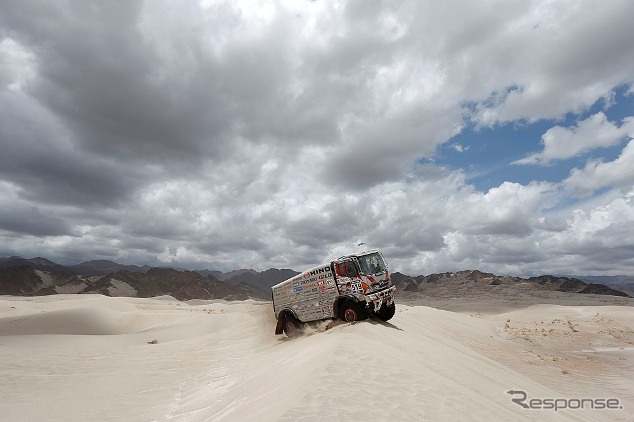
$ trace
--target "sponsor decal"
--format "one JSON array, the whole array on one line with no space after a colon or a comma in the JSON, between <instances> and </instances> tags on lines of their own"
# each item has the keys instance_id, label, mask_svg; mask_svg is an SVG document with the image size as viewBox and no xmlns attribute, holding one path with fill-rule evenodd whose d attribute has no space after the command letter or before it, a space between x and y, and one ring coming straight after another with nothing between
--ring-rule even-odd
<instances>
[{"instance_id":1,"label":"sponsor decal","mask_svg":"<svg viewBox=\"0 0 634 422\"><path fill-rule=\"evenodd\" d=\"M324 273L331 273L330 268L329 266L325 266L312 271L310 271L310 275L316 275Z\"/></svg>"}]
</instances>

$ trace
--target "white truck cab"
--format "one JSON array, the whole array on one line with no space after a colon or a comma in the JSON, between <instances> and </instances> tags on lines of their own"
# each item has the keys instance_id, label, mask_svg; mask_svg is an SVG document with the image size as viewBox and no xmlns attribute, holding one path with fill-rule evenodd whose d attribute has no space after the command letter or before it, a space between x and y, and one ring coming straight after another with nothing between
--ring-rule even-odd
<instances>
[{"instance_id":1,"label":"white truck cab","mask_svg":"<svg viewBox=\"0 0 634 422\"><path fill-rule=\"evenodd\" d=\"M334 318L338 318L350 322L362 320L373 314L385 321L393 317L395 312L394 295L396 288L392 285L386 262L379 250L370 250L358 254L348 255L307 270L272 287L272 295L274 311L277 319L276 334L286 333L289 337L298 334L305 322Z\"/></svg>"}]
</instances>

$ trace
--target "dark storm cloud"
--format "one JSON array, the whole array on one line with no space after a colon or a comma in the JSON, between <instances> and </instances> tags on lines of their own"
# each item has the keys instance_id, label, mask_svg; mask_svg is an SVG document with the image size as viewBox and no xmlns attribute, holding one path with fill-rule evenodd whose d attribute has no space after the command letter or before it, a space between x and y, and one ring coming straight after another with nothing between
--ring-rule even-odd
<instances>
[{"instance_id":1,"label":"dark storm cloud","mask_svg":"<svg viewBox=\"0 0 634 422\"><path fill-rule=\"evenodd\" d=\"M199 151L202 134L207 124L213 124L216 116L200 111L210 109L206 99L198 93L207 89L209 84L196 84L203 81L199 69L186 69L179 75L170 74L169 64L159 58L151 41L144 39L138 27L142 2L103 3L95 2L48 3L42 10L36 10L41 3L19 2L11 4L7 11L5 25L11 25L9 35L38 52L38 78L28 90L34 97L55 111L73 131L81 148L115 156L120 159L129 159L131 154L164 159L192 156ZM29 19L34 12L39 19ZM210 71L209 81L215 77Z\"/></svg>"},{"instance_id":2,"label":"dark storm cloud","mask_svg":"<svg viewBox=\"0 0 634 422\"><path fill-rule=\"evenodd\" d=\"M134 176L140 173L133 168L129 168L106 158L78 152L70 136L48 112L30 99L22 97L14 93L0 93L0 107L4 112L0 116L0 147L3 153L0 157L0 174L4 180L10 181L22 188L21 196L36 201L70 204L97 204L104 205L126 198L135 187Z\"/></svg>"},{"instance_id":3,"label":"dark storm cloud","mask_svg":"<svg viewBox=\"0 0 634 422\"><path fill-rule=\"evenodd\" d=\"M332 243L348 242L352 243L364 230L360 223L359 219L350 214L346 213L345 210L337 210L338 206L334 206L327 215L308 215L303 218L292 221L287 221L282 227L288 239L298 246L303 245L317 249L323 249L325 245ZM344 211L339 214L338 211Z\"/></svg>"},{"instance_id":4,"label":"dark storm cloud","mask_svg":"<svg viewBox=\"0 0 634 422\"><path fill-rule=\"evenodd\" d=\"M483 262L497 264L505 264L509 265L518 264L533 263L541 261L546 257L543 252L532 248L528 248L524 245L517 244L507 245L501 242L493 246L490 250L483 254Z\"/></svg>"},{"instance_id":5,"label":"dark storm cloud","mask_svg":"<svg viewBox=\"0 0 634 422\"><path fill-rule=\"evenodd\" d=\"M254 40L244 41L235 40L219 54L213 52L200 28L202 22L186 21L173 37L161 36L159 27L144 32L143 2L104 3L100 2L51 2L40 8L39 2L13 2L8 4L2 21L3 35L12 37L37 53L38 77L29 87L30 95L55 112L74 133L79 148L115 157L125 161L158 161L164 165L185 160L190 166L202 158L225 157L232 147L226 143L239 135L256 140L273 136L303 132L302 125L296 122L287 129L279 117L292 109L282 96L288 77L284 63L284 27L274 28ZM315 126L315 117L306 116L304 125ZM165 16L157 16L157 25L169 21ZM147 14L152 15L152 3L145 5ZM283 48L270 48L278 43ZM170 10L157 10L166 14Z\"/></svg>"},{"instance_id":6,"label":"dark storm cloud","mask_svg":"<svg viewBox=\"0 0 634 422\"><path fill-rule=\"evenodd\" d=\"M252 42L235 41L219 55L211 51L196 19L185 21L176 33L166 36L155 26L144 32L143 22L157 18L159 24L169 21L160 9L154 16L143 15L143 2L104 3L98 2L7 2L0 18L0 35L16 40L26 50L35 53L36 76L28 82L23 93L7 92L2 99L0 145L4 152L1 160L3 177L21 187L23 196L37 202L116 206L152 180L197 176L204 161L223 159L239 153L234 138L246 136L257 142L269 142L283 136L293 139L296 134L304 133L303 138L322 138L325 119L318 110L285 126L279 115L289 115L291 105L277 99L287 75L282 71L283 49L269 48L284 35L284 28L273 30ZM225 14L229 17L236 12L227 7Z\"/></svg>"},{"instance_id":7,"label":"dark storm cloud","mask_svg":"<svg viewBox=\"0 0 634 422\"><path fill-rule=\"evenodd\" d=\"M299 266L346 253L359 242L386 249L403 269L445 270L452 266L491 263L517 271L521 262L553 262L563 268L592 255L594 246L628 251L632 202L625 186L621 196L583 205L585 214L570 210L548 214L559 186L505 183L484 194L468 184L463 171L436 167L432 164L437 147L451 139L469 122L482 126L557 118L591 105L618 85L632 81L630 2L609 2L590 12L587 4L578 8L547 2L504 1L498 2L265 2L57 1L5 0L0 8L0 202L0 239L18 253L82 260L104 257L130 263L187 264L228 270L251 266ZM615 179L587 169L582 173L590 187L599 179L613 187ZM621 225L622 237L604 229L606 220ZM625 154L617 167L631 164ZM557 252L570 250L573 258Z\"/></svg>"},{"instance_id":8,"label":"dark storm cloud","mask_svg":"<svg viewBox=\"0 0 634 422\"><path fill-rule=\"evenodd\" d=\"M122 230L125 235L134 238L138 237L167 240L194 240L195 232L191 226L189 221L185 219L181 215L177 215L172 218L158 214L140 214L134 215L122 223Z\"/></svg>"},{"instance_id":9,"label":"dark storm cloud","mask_svg":"<svg viewBox=\"0 0 634 422\"><path fill-rule=\"evenodd\" d=\"M51 216L45 215L36 207L27 207L7 205L2 205L0 215L0 230L3 230L35 236L49 236L72 235L76 234L66 221Z\"/></svg>"}]
</instances>

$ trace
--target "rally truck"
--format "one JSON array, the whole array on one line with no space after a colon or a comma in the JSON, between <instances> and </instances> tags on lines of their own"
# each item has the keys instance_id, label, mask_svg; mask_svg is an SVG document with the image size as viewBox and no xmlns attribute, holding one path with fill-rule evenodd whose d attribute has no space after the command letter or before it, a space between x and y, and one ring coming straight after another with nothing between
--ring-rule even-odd
<instances>
[{"instance_id":1,"label":"rally truck","mask_svg":"<svg viewBox=\"0 0 634 422\"><path fill-rule=\"evenodd\" d=\"M358 254L348 255L307 270L272 287L272 296L274 312L277 320L275 335L284 333L290 337L299 334L305 322L336 318L349 322L359 321L374 315L384 321L391 319L395 312L394 295L396 288L392 285L386 262L379 250L370 250Z\"/></svg>"}]
</instances>

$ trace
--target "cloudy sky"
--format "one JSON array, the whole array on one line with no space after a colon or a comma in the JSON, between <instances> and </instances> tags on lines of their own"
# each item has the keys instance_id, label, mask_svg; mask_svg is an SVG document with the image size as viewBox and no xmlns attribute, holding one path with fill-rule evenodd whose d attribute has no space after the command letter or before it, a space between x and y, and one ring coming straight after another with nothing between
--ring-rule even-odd
<instances>
[{"instance_id":1,"label":"cloudy sky","mask_svg":"<svg viewBox=\"0 0 634 422\"><path fill-rule=\"evenodd\" d=\"M369 1L58 1L0 0L0 256L43 256L66 265L97 258L129 263L229 270L250 267L261 270L271 267L297 269L368 247L382 249L392 269L414 275L476 268L501 274L634 274L634 33L632 1L531 1L527 0Z\"/></svg>"}]
</instances>

